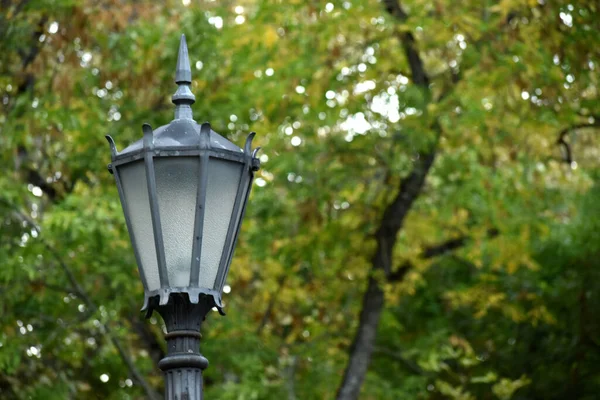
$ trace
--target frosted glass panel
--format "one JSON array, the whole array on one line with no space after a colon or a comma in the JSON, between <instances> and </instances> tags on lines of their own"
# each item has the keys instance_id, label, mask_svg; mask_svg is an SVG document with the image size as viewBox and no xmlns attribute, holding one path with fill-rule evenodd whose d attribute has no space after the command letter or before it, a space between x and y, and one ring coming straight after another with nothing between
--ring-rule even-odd
<instances>
[{"instance_id":1,"label":"frosted glass panel","mask_svg":"<svg viewBox=\"0 0 600 400\"><path fill-rule=\"evenodd\" d=\"M142 264L140 267L144 272L149 290L155 290L160 288L160 282L155 247L146 176L144 161L137 161L137 162L117 167L124 192L125 202L123 205L124 210L129 216L133 233L135 240L134 247Z\"/></svg>"},{"instance_id":2,"label":"frosted glass panel","mask_svg":"<svg viewBox=\"0 0 600 400\"><path fill-rule=\"evenodd\" d=\"M199 157L167 157L163 158L155 158L155 170L158 200L162 229L169 283L173 287L188 287L190 282L191 255L192 251L197 194L199 179Z\"/></svg>"},{"instance_id":3,"label":"frosted glass panel","mask_svg":"<svg viewBox=\"0 0 600 400\"><path fill-rule=\"evenodd\" d=\"M201 255L201 264L199 280L199 286L212 289L214 285L231 217L242 170L242 165L218 159L211 158L209 162L208 174L208 184L206 198L206 208L204 217L202 250Z\"/></svg>"},{"instance_id":4,"label":"frosted glass panel","mask_svg":"<svg viewBox=\"0 0 600 400\"><path fill-rule=\"evenodd\" d=\"M243 179L244 180L243 185L244 185L241 196L241 202L237 212L234 216L236 223L235 227L240 226L241 222L240 220L243 209L244 201L249 188L250 180L250 176L244 176ZM232 256L231 252L235 250L233 247L233 241L235 238L235 232L233 232L233 236L231 241L226 249L227 253L227 258ZM215 289L219 290L223 288L219 287Z\"/></svg>"}]
</instances>

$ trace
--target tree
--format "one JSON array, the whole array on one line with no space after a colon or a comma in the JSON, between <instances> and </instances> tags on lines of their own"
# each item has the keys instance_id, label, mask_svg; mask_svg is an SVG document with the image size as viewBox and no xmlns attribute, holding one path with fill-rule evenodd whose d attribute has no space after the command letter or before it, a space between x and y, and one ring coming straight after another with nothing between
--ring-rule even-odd
<instances>
[{"instance_id":1,"label":"tree","mask_svg":"<svg viewBox=\"0 0 600 400\"><path fill-rule=\"evenodd\" d=\"M600 248L597 235L598 127L598 8L586 2L504 1L497 3L351 0L335 2L272 1L143 3L124 1L61 3L22 0L2 3L0 57L0 159L4 173L0 178L0 293L3 299L0 329L0 392L3 398L158 398L162 379L155 365L164 353L160 320L139 315L142 291L114 184L105 167L110 157L103 136L109 132L121 147L139 138L143 121L158 127L171 119L173 77L179 33L186 33L194 71L195 117L237 143L251 130L256 131L263 167L256 180L228 283L231 293L224 295L228 317L208 316L202 350L212 364L206 371L206 398L479 399L594 397L597 392L597 280L593 267Z\"/></svg>"}]
</instances>

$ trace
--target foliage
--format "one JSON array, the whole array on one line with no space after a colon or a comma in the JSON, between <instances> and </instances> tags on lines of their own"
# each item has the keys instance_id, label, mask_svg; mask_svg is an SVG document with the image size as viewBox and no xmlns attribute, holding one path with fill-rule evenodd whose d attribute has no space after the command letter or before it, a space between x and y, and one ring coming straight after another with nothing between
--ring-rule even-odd
<instances>
[{"instance_id":1,"label":"foliage","mask_svg":"<svg viewBox=\"0 0 600 400\"><path fill-rule=\"evenodd\" d=\"M385 303L372 359L361 393L363 399L594 399L600 389L598 340L600 220L598 69L599 5L581 1L402 1L405 21L393 17L384 4L374 0L311 2L267 0L155 2L19 0L0 4L0 166L0 398L5 399L147 399L163 385L156 363L165 351L158 316L145 321L139 311L143 295L115 186L106 169L110 153L103 137L110 132L121 148L141 137L141 124L163 125L172 118L173 76L179 33L186 33L193 68L194 114L198 122L210 121L215 130L240 144L248 131L256 131L263 165L252 194L228 282L232 292L225 295L227 318L210 315L204 327L202 352L212 363L205 373L206 399L333 399L347 363L367 278L374 275L385 291ZM432 146L436 146L436 160L397 238L393 265L410 265L402 281L388 281L370 270L377 230L385 208L397 194L399 182ZM401 43L411 34L430 81L426 89L417 84ZM454 239L461 245L427 258L427 250Z\"/></svg>"}]
</instances>

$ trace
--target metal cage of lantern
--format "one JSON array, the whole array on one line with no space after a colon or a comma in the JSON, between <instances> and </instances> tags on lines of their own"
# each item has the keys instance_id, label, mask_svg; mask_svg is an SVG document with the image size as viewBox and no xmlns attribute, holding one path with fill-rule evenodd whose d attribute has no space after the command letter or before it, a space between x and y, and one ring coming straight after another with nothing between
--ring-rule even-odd
<instances>
[{"instance_id":1,"label":"metal cage of lantern","mask_svg":"<svg viewBox=\"0 0 600 400\"><path fill-rule=\"evenodd\" d=\"M108 170L114 174L127 225L145 292L145 298L142 311L147 311L147 318L151 315L153 310L168 303L170 293L187 293L191 304L199 304L201 294L207 296L222 315L224 315L221 295L231 262L253 179L254 171L259 170L259 161L255 156L260 148L250 149L255 132L249 134L245 143L243 153L212 147L210 136L211 128L209 123L202 123L198 143L190 146L156 146L152 128L147 124L143 125L143 146L140 150L120 155L111 136L106 136L111 148L111 162ZM172 287L169 281L159 206L156 186L155 159L164 157L199 157L199 183L197 193L189 282L188 287ZM240 178L215 280L212 288L199 286L199 277L201 273L201 257L208 176L208 167L210 158L220 159L241 164L243 169ZM144 162L151 216L157 259L160 289L150 291L136 240L129 209L136 206L127 203L120 174L120 167L142 160Z\"/></svg>"}]
</instances>

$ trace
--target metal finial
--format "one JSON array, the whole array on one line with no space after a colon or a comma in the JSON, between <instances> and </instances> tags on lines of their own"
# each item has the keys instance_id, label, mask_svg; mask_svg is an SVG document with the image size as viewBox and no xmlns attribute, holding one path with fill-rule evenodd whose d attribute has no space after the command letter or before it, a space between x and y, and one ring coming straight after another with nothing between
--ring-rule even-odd
<instances>
[{"instance_id":1,"label":"metal finial","mask_svg":"<svg viewBox=\"0 0 600 400\"><path fill-rule=\"evenodd\" d=\"M175 119L179 119L184 118L189 119L193 119L191 106L195 101L195 95L190 91L191 79L191 71L188 50L186 42L185 35L182 34L181 36L176 69L175 81L178 85L178 89L172 97L172 102L176 105L175 112Z\"/></svg>"},{"instance_id":2,"label":"metal finial","mask_svg":"<svg viewBox=\"0 0 600 400\"><path fill-rule=\"evenodd\" d=\"M189 55L186 40L184 34L181 34L180 42L176 72L175 82L179 84L180 83L184 83L191 84L191 71L190 66Z\"/></svg>"}]
</instances>

